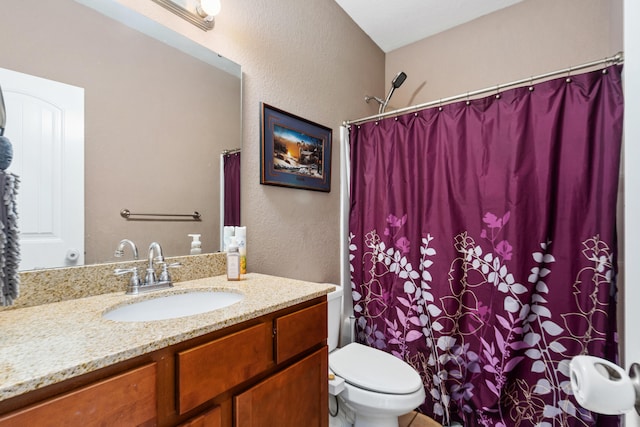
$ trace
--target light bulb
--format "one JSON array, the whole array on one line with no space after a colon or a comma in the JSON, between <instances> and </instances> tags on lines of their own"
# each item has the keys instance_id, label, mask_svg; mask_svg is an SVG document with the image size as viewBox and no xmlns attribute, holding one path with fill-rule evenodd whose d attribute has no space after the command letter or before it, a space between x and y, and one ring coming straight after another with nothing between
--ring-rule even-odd
<instances>
[{"instance_id":1,"label":"light bulb","mask_svg":"<svg viewBox=\"0 0 640 427\"><path fill-rule=\"evenodd\" d=\"M202 17L211 17L218 15L221 9L221 4L220 0L200 0L200 6L198 7L198 11Z\"/></svg>"}]
</instances>

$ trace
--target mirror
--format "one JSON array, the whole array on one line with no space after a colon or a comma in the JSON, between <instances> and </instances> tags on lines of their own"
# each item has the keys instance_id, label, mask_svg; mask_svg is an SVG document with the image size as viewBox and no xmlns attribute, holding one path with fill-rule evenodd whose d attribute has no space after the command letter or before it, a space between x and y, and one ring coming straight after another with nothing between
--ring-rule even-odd
<instances>
[{"instance_id":1,"label":"mirror","mask_svg":"<svg viewBox=\"0 0 640 427\"><path fill-rule=\"evenodd\" d=\"M166 257L189 254L191 238L186 234L201 234L203 253L219 250L219 194L220 156L223 150L241 148L241 73L240 66L112 0L93 1L83 0L22 0L5 4L0 19L0 59L0 67L79 87L84 89L84 122L85 264L119 260L112 255L118 243L123 238L134 240L143 259L150 241L160 241ZM124 208L134 213L187 214L197 211L202 220L156 221L125 220L119 213Z\"/></svg>"}]
</instances>

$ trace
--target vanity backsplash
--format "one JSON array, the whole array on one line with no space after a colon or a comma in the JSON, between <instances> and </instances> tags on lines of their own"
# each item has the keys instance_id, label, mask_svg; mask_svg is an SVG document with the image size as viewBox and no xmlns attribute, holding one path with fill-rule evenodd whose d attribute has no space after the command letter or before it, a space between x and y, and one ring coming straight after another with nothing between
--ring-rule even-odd
<instances>
[{"instance_id":1,"label":"vanity backsplash","mask_svg":"<svg viewBox=\"0 0 640 427\"><path fill-rule=\"evenodd\" d=\"M145 260L138 260L96 265L26 271L20 273L20 295L15 301L13 305L8 307L0 307L0 311L33 306L103 294L107 293L125 291L129 280L128 276L115 276L113 271L117 268L129 268L136 265L143 275L149 261ZM171 263L180 262L182 266L171 271L173 283L192 280L224 274L226 270L226 253L207 253L207 254L172 257L167 257L166 262Z\"/></svg>"}]
</instances>

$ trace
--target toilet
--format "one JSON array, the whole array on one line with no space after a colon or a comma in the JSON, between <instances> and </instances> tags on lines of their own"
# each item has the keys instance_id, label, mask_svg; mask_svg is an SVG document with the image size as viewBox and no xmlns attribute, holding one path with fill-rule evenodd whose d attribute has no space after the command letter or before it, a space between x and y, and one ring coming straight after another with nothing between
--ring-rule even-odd
<instances>
[{"instance_id":1,"label":"toilet","mask_svg":"<svg viewBox=\"0 0 640 427\"><path fill-rule=\"evenodd\" d=\"M336 286L336 290L328 294L328 328L329 368L335 379L330 381L329 392L339 400L339 405L343 405L350 409L355 415L354 427L398 427L398 417L411 411L423 403L425 399L425 392L420 376L409 364L386 352L357 343L350 343L343 347L338 348L342 315L342 301L343 291L340 286Z\"/></svg>"}]
</instances>

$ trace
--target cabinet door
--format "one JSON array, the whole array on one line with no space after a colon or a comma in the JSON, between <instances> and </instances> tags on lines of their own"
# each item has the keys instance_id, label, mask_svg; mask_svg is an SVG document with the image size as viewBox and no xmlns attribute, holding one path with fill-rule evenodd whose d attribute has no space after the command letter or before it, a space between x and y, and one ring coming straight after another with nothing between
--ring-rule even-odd
<instances>
[{"instance_id":1,"label":"cabinet door","mask_svg":"<svg viewBox=\"0 0 640 427\"><path fill-rule=\"evenodd\" d=\"M276 355L276 362L279 364L298 354L315 346L321 343L326 343L327 337L327 301L321 303L293 313L278 318L273 321L276 329L276 343L275 347Z\"/></svg>"},{"instance_id":2,"label":"cabinet door","mask_svg":"<svg viewBox=\"0 0 640 427\"><path fill-rule=\"evenodd\" d=\"M240 427L324 427L328 425L328 351L325 347L242 393L234 397L234 427Z\"/></svg>"},{"instance_id":3,"label":"cabinet door","mask_svg":"<svg viewBox=\"0 0 640 427\"><path fill-rule=\"evenodd\" d=\"M53 427L62 426L131 426L156 425L156 364L153 363L98 382L63 395L4 416L0 420L0 426L4 427L13 426L36 426L40 427L49 426Z\"/></svg>"}]
</instances>

